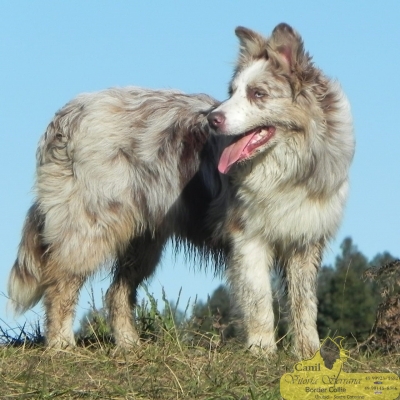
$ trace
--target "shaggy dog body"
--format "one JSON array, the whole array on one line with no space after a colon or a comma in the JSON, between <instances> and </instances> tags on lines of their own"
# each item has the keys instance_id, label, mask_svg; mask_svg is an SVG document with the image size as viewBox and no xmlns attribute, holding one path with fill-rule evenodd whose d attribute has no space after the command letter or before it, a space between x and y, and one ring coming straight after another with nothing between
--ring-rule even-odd
<instances>
[{"instance_id":1,"label":"shaggy dog body","mask_svg":"<svg viewBox=\"0 0 400 400\"><path fill-rule=\"evenodd\" d=\"M270 273L275 264L280 266L284 275L290 303L290 315L294 332L294 344L297 351L304 356L310 356L320 347L316 324L317 313L316 278L324 247L335 233L341 220L348 189L348 172L354 150L351 114L349 104L338 83L329 80L314 66L304 48L300 36L287 24L279 24L268 39L246 28L237 28L236 33L240 40L241 48L236 70L230 85L230 98L209 114L209 120L218 133L232 137L234 142L223 151L218 166L220 173L230 173L230 196L223 230L228 235L231 248L228 273L237 304L243 316L249 347L263 347L267 352L275 351L274 325Z\"/></svg>"},{"instance_id":2,"label":"shaggy dog body","mask_svg":"<svg viewBox=\"0 0 400 400\"><path fill-rule=\"evenodd\" d=\"M173 231L178 219L181 224L179 231L184 231L186 212L180 198L183 189L199 168L200 154L208 137L207 113L218 104L206 95L190 96L173 91L153 91L135 88L126 88L81 95L58 112L40 141L37 156L36 201L28 213L17 259L9 279L9 293L17 311L23 311L32 306L44 295L47 321L47 341L50 346L59 347L74 343L72 324L77 297L84 280L102 265L115 261L114 281L107 294L107 300L112 327L118 344L123 345L139 341L133 325L132 310L138 284L152 273L159 260L165 240Z\"/></svg>"},{"instance_id":3,"label":"shaggy dog body","mask_svg":"<svg viewBox=\"0 0 400 400\"><path fill-rule=\"evenodd\" d=\"M311 356L319 346L316 324L317 309L316 278L324 247L336 232L341 219L348 189L348 171L354 151L350 106L339 85L325 77L312 63L298 34L285 23L277 26L269 39L242 27L236 30L241 46L238 63L230 87L230 98L221 104L204 95L191 96L169 91L148 91L141 89L116 89L79 97L63 108L49 126L39 145L37 175L37 199L27 215L17 260L10 274L9 294L18 312L33 306L43 296L46 309L48 344L57 347L73 344L72 320L78 292L85 279L103 264L114 262L114 279L107 295L110 321L118 345L125 346L139 341L132 317L137 285L154 271L167 238L173 236L217 257L223 255L227 262L227 273L236 305L243 319L248 346L269 353L276 351L270 277L272 268L279 265L284 275L289 296L295 348L302 356ZM218 135L209 135L209 124Z\"/></svg>"}]
</instances>

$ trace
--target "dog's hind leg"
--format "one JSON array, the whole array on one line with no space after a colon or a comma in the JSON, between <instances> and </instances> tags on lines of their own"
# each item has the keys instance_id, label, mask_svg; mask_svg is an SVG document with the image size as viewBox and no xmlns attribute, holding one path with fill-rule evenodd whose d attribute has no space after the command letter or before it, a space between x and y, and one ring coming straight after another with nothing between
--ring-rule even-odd
<instances>
[{"instance_id":1,"label":"dog's hind leg","mask_svg":"<svg viewBox=\"0 0 400 400\"><path fill-rule=\"evenodd\" d=\"M75 308L78 300L79 292L85 280L86 276L82 275L81 276L68 273L64 271L45 284L44 299L44 304L46 312L46 342L49 347L58 349L70 346L74 346L75 342L73 328L73 322L75 314Z\"/></svg>"},{"instance_id":2,"label":"dog's hind leg","mask_svg":"<svg viewBox=\"0 0 400 400\"><path fill-rule=\"evenodd\" d=\"M273 265L273 252L268 246L257 239L246 240L239 234L234 241L233 255L229 261L228 276L237 308L243 319L243 323L247 339L247 344L250 349L255 352L261 351L267 355L275 352L276 348L274 324L273 302L271 284L271 272Z\"/></svg>"},{"instance_id":3,"label":"dog's hind leg","mask_svg":"<svg viewBox=\"0 0 400 400\"><path fill-rule=\"evenodd\" d=\"M49 245L41 280L41 284L44 288L44 304L46 312L46 339L48 347L61 348L74 345L73 322L75 314L75 309L78 299L80 290L86 279L113 257L113 248L112 236L107 242L108 237L102 235L103 231L98 232L94 229L80 230L73 225L73 230L69 225L70 231L58 229L56 239ZM59 227L52 218L48 218L48 233L54 226ZM66 220L71 222L71 217Z\"/></svg>"},{"instance_id":4,"label":"dog's hind leg","mask_svg":"<svg viewBox=\"0 0 400 400\"><path fill-rule=\"evenodd\" d=\"M149 232L140 237L132 239L127 248L119 255L114 268L114 274L112 283L107 292L106 299L109 315L109 320L116 343L118 347L126 348L139 343L139 335L135 327L134 314L134 308L136 304L136 296L137 288L141 282L152 274L160 259L165 241L151 235Z\"/></svg>"},{"instance_id":5,"label":"dog's hind leg","mask_svg":"<svg viewBox=\"0 0 400 400\"><path fill-rule=\"evenodd\" d=\"M318 349L320 345L316 322L317 318L317 297L316 293L317 281L317 275L321 259L322 247L320 244L306 246L304 249L295 249L286 262L286 273L291 313L291 320L294 331L294 346L295 350L301 357L306 358L313 356Z\"/></svg>"}]
</instances>

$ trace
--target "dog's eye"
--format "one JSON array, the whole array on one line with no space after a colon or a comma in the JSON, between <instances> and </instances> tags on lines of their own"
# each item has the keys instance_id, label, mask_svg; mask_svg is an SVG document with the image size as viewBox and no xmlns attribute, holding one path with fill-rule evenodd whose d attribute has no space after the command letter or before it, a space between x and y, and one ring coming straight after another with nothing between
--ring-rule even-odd
<instances>
[{"instance_id":1,"label":"dog's eye","mask_svg":"<svg viewBox=\"0 0 400 400\"><path fill-rule=\"evenodd\" d=\"M264 90L257 88L249 88L248 91L249 96L254 99L261 99L267 96L267 94Z\"/></svg>"},{"instance_id":2,"label":"dog's eye","mask_svg":"<svg viewBox=\"0 0 400 400\"><path fill-rule=\"evenodd\" d=\"M247 90L247 97L250 99L255 100L259 100L264 98L268 96L268 95L265 90L255 87L248 87Z\"/></svg>"},{"instance_id":3,"label":"dog's eye","mask_svg":"<svg viewBox=\"0 0 400 400\"><path fill-rule=\"evenodd\" d=\"M267 93L265 93L261 91L256 90L253 92L253 96L256 98L261 98L267 95L265 94Z\"/></svg>"}]
</instances>

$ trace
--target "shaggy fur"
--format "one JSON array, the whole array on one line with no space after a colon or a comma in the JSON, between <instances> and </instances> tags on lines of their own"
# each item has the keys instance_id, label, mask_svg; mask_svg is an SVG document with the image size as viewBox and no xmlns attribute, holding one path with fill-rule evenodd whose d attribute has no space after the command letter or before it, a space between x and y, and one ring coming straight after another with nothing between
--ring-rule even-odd
<instances>
[{"instance_id":1,"label":"shaggy fur","mask_svg":"<svg viewBox=\"0 0 400 400\"><path fill-rule=\"evenodd\" d=\"M324 248L337 230L341 220L348 189L348 172L354 150L352 122L349 104L338 83L330 80L315 66L304 49L301 37L288 24L279 24L268 39L248 29L240 27L235 30L241 45L239 58L230 87L230 98L209 114L209 121L219 133L232 137L233 143L224 150L219 162L219 170L230 175L229 193L222 231L231 245L228 275L237 304L243 316L249 346L264 348L267 353L275 351L274 327L270 273L275 264L282 268L289 296L295 348L302 356L310 356L319 348L319 341L316 324L317 313L316 278Z\"/></svg>"},{"instance_id":2,"label":"shaggy fur","mask_svg":"<svg viewBox=\"0 0 400 400\"><path fill-rule=\"evenodd\" d=\"M47 321L47 341L50 346L59 347L74 343L72 324L78 293L85 279L104 265L114 262L114 280L107 294L107 301L111 323L117 343L123 346L139 341L132 319L132 308L135 302L137 285L152 273L159 260L165 240L174 232L175 226L180 223L178 231L184 232L188 213L182 201L182 191L199 168L202 150L209 136L207 113L217 105L216 101L205 95L190 96L174 91L153 91L136 88L125 88L80 95L57 113L41 139L37 153L36 201L28 213L16 262L11 272L8 290L17 313L32 307L43 295Z\"/></svg>"},{"instance_id":3,"label":"shaggy fur","mask_svg":"<svg viewBox=\"0 0 400 400\"><path fill-rule=\"evenodd\" d=\"M23 311L37 303L43 295L47 319L47 341L50 346L61 347L74 343L72 324L78 293L84 281L102 265L114 264L114 279L107 293L109 316L117 344L126 347L139 341L132 316L138 283L153 273L167 239L171 236L218 259L226 259L228 277L237 309L242 314L248 347L270 353L276 350L270 274L274 266L280 266L286 279L290 302L295 348L303 356L311 356L319 346L316 324L317 307L316 278L324 247L336 232L341 219L348 188L348 172L354 149L350 107L338 83L329 80L312 63L298 34L286 24L280 24L268 39L246 28L236 28L241 47L238 61L230 87L230 98L221 104L205 95L190 96L170 91L151 91L137 88L117 89L79 96L57 113L39 144L35 203L28 213L17 258L9 278L9 294L17 311ZM210 135L210 126L215 130L216 135Z\"/></svg>"}]
</instances>

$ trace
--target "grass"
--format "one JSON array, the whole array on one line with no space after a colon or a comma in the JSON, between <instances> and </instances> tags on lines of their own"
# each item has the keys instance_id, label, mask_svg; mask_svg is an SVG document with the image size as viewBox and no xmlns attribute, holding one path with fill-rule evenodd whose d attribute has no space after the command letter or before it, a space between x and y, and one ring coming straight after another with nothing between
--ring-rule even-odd
<instances>
[{"instance_id":1,"label":"grass","mask_svg":"<svg viewBox=\"0 0 400 400\"><path fill-rule=\"evenodd\" d=\"M277 360L272 364L246 353L238 347L213 350L195 346L185 347L171 343L167 345L147 344L126 354L114 354L114 348L107 346L88 348L78 348L73 351L54 352L36 348L30 349L24 348L7 347L1 350L0 374L2 399L51 399L55 398L124 399L272 399L279 398L279 378L290 365L287 358L284 362Z\"/></svg>"},{"instance_id":2,"label":"grass","mask_svg":"<svg viewBox=\"0 0 400 400\"><path fill-rule=\"evenodd\" d=\"M211 345L208 349L203 346L189 345L171 340L163 343L148 343L127 353L117 352L111 344L98 344L71 350L57 351L47 350L40 346L4 346L0 348L0 391L2 399L176 399L280 399L279 388L280 377L286 372L291 371L296 359L284 350L280 351L276 357L267 361L264 357L254 355L246 351L238 343L229 343L219 348ZM400 372L400 357L395 355L390 356L357 354L347 365L347 372Z\"/></svg>"},{"instance_id":3,"label":"grass","mask_svg":"<svg viewBox=\"0 0 400 400\"><path fill-rule=\"evenodd\" d=\"M28 334L23 326L11 333L0 328L0 339L3 343L0 347L0 399L201 399L264 400L280 399L279 384L281 376L286 372L292 371L294 365L298 360L284 340L278 354L268 360L261 355L255 355L246 350L243 345L233 340L222 343L218 332L201 333L194 330L185 317L179 325L174 316L178 307L173 307L164 299L164 311L160 312L154 299L148 294L150 303L139 305L137 312L138 324L144 340L143 345L128 352L118 351L111 342L102 320L102 313L94 309L94 317L86 329L85 336L76 348L57 351L46 349L43 344L43 337L38 327ZM400 372L400 354L384 355L354 348L346 366L346 372Z\"/></svg>"}]
</instances>

